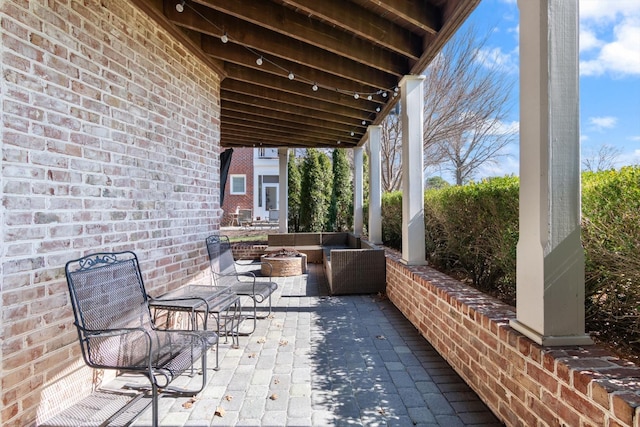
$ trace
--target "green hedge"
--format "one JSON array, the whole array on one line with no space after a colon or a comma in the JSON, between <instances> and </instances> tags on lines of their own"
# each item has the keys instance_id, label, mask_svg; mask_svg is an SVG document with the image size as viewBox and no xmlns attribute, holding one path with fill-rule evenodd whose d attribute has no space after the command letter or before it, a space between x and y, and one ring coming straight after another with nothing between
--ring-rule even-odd
<instances>
[{"instance_id":1,"label":"green hedge","mask_svg":"<svg viewBox=\"0 0 640 427\"><path fill-rule=\"evenodd\" d=\"M613 343L617 347L623 347L640 354L640 167L624 167L619 171L609 171L583 174L582 213L582 235L586 258L586 307L587 327L601 338Z\"/></svg>"},{"instance_id":2,"label":"green hedge","mask_svg":"<svg viewBox=\"0 0 640 427\"><path fill-rule=\"evenodd\" d=\"M637 352L640 348L640 165L619 170L583 174L582 205L582 234L586 257L586 303L587 329L617 347ZM427 261L433 266L511 304L515 304L516 247L518 238L518 205L519 179L514 177L492 179L470 185L425 191L425 238ZM386 245L401 249L402 237L402 193L396 192L383 195L383 238Z\"/></svg>"}]
</instances>

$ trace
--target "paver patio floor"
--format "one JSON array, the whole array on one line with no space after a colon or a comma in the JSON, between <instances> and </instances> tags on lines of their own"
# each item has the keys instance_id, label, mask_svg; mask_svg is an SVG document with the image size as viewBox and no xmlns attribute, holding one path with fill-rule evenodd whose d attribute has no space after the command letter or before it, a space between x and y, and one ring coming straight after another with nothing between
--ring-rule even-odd
<instances>
[{"instance_id":1,"label":"paver patio floor","mask_svg":"<svg viewBox=\"0 0 640 427\"><path fill-rule=\"evenodd\" d=\"M159 401L160 423L165 426L362 426L502 426L498 420L430 345L389 301L379 296L327 296L326 284L321 265L310 265L308 275L276 279L280 288L273 296L273 314L267 318L259 320L257 329L252 335L240 337L240 348L234 349L220 341L220 371L209 370L207 387L194 399L161 394ZM151 412L148 407L135 422L135 426L150 426ZM200 377L176 379L175 385L183 379L182 385L198 384ZM216 355L212 351L208 364L214 367Z\"/></svg>"}]
</instances>

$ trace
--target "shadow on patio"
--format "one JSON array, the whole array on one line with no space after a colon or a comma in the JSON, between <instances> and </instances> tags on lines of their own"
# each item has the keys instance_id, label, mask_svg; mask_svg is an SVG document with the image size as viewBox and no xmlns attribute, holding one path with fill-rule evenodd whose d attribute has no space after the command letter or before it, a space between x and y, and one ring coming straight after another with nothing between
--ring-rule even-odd
<instances>
[{"instance_id":1,"label":"shadow on patio","mask_svg":"<svg viewBox=\"0 0 640 427\"><path fill-rule=\"evenodd\" d=\"M162 426L238 425L246 426L305 425L424 426L479 426L502 425L497 419L429 344L389 301L375 296L350 296L328 297L322 266L310 265L309 274L296 277L278 278L279 289L274 296L274 311L271 317L259 321L257 330L250 336L241 338L239 350L226 345L220 347L221 371L211 373L208 385L197 399L163 396L160 400L160 418ZM133 425L138 426L150 425L150 411L146 410Z\"/></svg>"}]
</instances>

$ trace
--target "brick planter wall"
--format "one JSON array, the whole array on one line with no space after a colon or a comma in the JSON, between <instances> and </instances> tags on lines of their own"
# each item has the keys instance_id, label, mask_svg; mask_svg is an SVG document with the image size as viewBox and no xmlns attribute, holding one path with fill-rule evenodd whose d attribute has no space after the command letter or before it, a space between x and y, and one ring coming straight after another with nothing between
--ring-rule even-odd
<instances>
[{"instance_id":1,"label":"brick planter wall","mask_svg":"<svg viewBox=\"0 0 640 427\"><path fill-rule=\"evenodd\" d=\"M428 267L408 267L400 262L401 254L387 249L387 295L421 333L480 396L500 419L510 426L639 426L640 388L640 367L620 359L598 346L578 347L541 347L508 326L509 320L515 318L515 309Z\"/></svg>"},{"instance_id":2,"label":"brick planter wall","mask_svg":"<svg viewBox=\"0 0 640 427\"><path fill-rule=\"evenodd\" d=\"M204 238L219 228L219 77L128 0L0 0L0 84L2 169L0 223L2 239L0 246L2 337L0 374L2 401L0 425L28 427L48 418L86 395L110 374L83 367L63 270L65 262L90 252L131 249L138 254L149 294L156 295L186 283L211 283Z\"/></svg>"}]
</instances>

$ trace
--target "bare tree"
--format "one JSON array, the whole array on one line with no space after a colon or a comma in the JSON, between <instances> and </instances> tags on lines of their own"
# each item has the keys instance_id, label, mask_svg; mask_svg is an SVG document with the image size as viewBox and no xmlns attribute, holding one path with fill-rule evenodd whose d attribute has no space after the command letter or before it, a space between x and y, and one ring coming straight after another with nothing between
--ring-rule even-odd
<instances>
[{"instance_id":1,"label":"bare tree","mask_svg":"<svg viewBox=\"0 0 640 427\"><path fill-rule=\"evenodd\" d=\"M509 112L509 101L515 80L511 78L504 68L493 66L487 67L483 60L483 50L488 36L478 37L476 31L472 26L460 33L447 44L425 71L425 107L424 144L425 154L435 159L443 158L444 168L452 172L458 186L471 179L480 166L497 160L502 149L515 139L515 131L505 131L504 122Z\"/></svg>"},{"instance_id":2,"label":"bare tree","mask_svg":"<svg viewBox=\"0 0 640 427\"><path fill-rule=\"evenodd\" d=\"M478 37L473 27L463 32L459 32L444 48L425 71L424 134L424 169L437 166L452 173L458 185L470 180L482 165L496 161L501 154L501 150L515 138L516 133L502 125L509 112L508 103L515 80L503 69L496 67L486 67L481 59L484 46L488 36ZM383 181L385 172L389 184L383 184L385 190L399 188L401 163L400 155L401 131L399 117L392 114L382 123L383 129L382 155Z\"/></svg>"},{"instance_id":3,"label":"bare tree","mask_svg":"<svg viewBox=\"0 0 640 427\"><path fill-rule=\"evenodd\" d=\"M400 121L396 112L388 115L381 125L381 169L382 191L387 192L399 190L401 186L402 172L401 140L402 136L400 128Z\"/></svg>"},{"instance_id":4,"label":"bare tree","mask_svg":"<svg viewBox=\"0 0 640 427\"><path fill-rule=\"evenodd\" d=\"M585 156L582 163L585 170L593 172L611 169L614 169L618 158L621 154L621 150L610 145L605 144L600 147L597 152L591 152L590 155Z\"/></svg>"}]
</instances>

